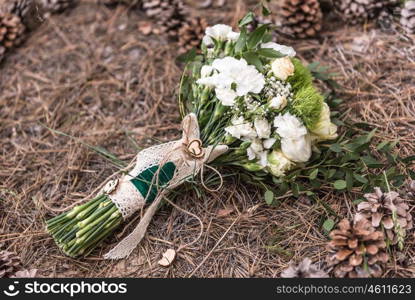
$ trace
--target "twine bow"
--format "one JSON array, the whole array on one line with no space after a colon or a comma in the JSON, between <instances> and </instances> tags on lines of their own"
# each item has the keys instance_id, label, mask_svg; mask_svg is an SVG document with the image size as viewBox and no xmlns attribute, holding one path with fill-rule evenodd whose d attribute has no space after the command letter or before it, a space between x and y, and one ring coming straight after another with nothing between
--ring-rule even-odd
<instances>
[{"instance_id":1,"label":"twine bow","mask_svg":"<svg viewBox=\"0 0 415 300\"><path fill-rule=\"evenodd\" d=\"M228 151L227 145L220 145L203 147L200 137L200 131L196 115L192 113L184 118L182 123L183 133L182 139L177 141L164 144L158 147L166 146L164 152L156 154L159 157L152 157L152 160L158 160L159 171L163 165L168 162L173 162L176 167L175 173L173 177L169 182L167 186L158 191L158 195L154 201L147 209L144 215L135 229L109 252L104 255L104 259L120 259L129 256L143 238L150 222L157 210L161 201L169 190L181 184L188 178L193 175L201 174L201 183L208 191L217 191L222 185L222 177L218 171L207 164ZM120 208L124 205L129 205L131 201L138 201L144 205L147 196L137 199L137 194L132 199L131 194L125 196L125 191L132 191L130 180L121 180L120 184L118 185L114 195L109 195L113 202ZM214 190L210 189L205 185L203 175L205 166L210 168L218 174L221 180L220 186ZM151 155L151 148L140 152L137 156L137 169L143 169L142 158ZM153 177L152 184L158 181L158 171ZM125 177L132 178L131 174ZM124 201L127 196L129 201ZM139 174L132 174L136 177ZM140 206L135 204L135 208Z\"/></svg>"}]
</instances>

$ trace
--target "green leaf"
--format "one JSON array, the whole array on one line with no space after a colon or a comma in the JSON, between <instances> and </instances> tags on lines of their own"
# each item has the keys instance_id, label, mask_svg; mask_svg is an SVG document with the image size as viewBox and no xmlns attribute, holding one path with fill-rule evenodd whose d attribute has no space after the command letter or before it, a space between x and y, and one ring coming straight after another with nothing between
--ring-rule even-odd
<instances>
[{"instance_id":1,"label":"green leaf","mask_svg":"<svg viewBox=\"0 0 415 300\"><path fill-rule=\"evenodd\" d=\"M354 181L353 178L353 172L351 170L347 170L346 173L346 180L347 190L350 191L352 190Z\"/></svg>"},{"instance_id":2,"label":"green leaf","mask_svg":"<svg viewBox=\"0 0 415 300\"><path fill-rule=\"evenodd\" d=\"M268 190L267 190L264 195L265 201L268 205L271 205L273 203L274 199L274 193L272 191Z\"/></svg>"},{"instance_id":3,"label":"green leaf","mask_svg":"<svg viewBox=\"0 0 415 300\"><path fill-rule=\"evenodd\" d=\"M268 58L281 58L287 56L280 52L270 48L262 48L260 49L259 49L255 52L259 55Z\"/></svg>"},{"instance_id":4,"label":"green leaf","mask_svg":"<svg viewBox=\"0 0 415 300\"><path fill-rule=\"evenodd\" d=\"M356 180L364 184L368 183L368 180L364 177L358 174L354 173L353 175Z\"/></svg>"},{"instance_id":5,"label":"green leaf","mask_svg":"<svg viewBox=\"0 0 415 300\"><path fill-rule=\"evenodd\" d=\"M185 53L177 57L177 61L181 62L182 63L188 63L192 61L197 55L196 48L192 48L192 49Z\"/></svg>"},{"instance_id":6,"label":"green leaf","mask_svg":"<svg viewBox=\"0 0 415 300\"><path fill-rule=\"evenodd\" d=\"M335 224L334 220L333 220L329 218L330 219L326 219L322 226L323 226L323 229L328 233L333 229Z\"/></svg>"},{"instance_id":7,"label":"green leaf","mask_svg":"<svg viewBox=\"0 0 415 300\"><path fill-rule=\"evenodd\" d=\"M319 171L318 167L317 169L315 169L310 173L309 178L312 180L316 179Z\"/></svg>"},{"instance_id":8,"label":"green leaf","mask_svg":"<svg viewBox=\"0 0 415 300\"><path fill-rule=\"evenodd\" d=\"M330 150L334 151L332 152L338 153L342 152L342 149L340 144L336 143L334 145L333 143L330 147Z\"/></svg>"},{"instance_id":9,"label":"green leaf","mask_svg":"<svg viewBox=\"0 0 415 300\"><path fill-rule=\"evenodd\" d=\"M237 53L241 53L244 49L246 45L247 39L247 33L246 28L243 28L241 31L240 35L235 45L235 52Z\"/></svg>"},{"instance_id":10,"label":"green leaf","mask_svg":"<svg viewBox=\"0 0 415 300\"><path fill-rule=\"evenodd\" d=\"M361 159L365 165L370 168L379 168L383 166L383 164L371 156L364 156L366 157L362 157Z\"/></svg>"},{"instance_id":11,"label":"green leaf","mask_svg":"<svg viewBox=\"0 0 415 300\"><path fill-rule=\"evenodd\" d=\"M334 188L338 190L342 190L346 188L347 186L347 184L345 180L338 180L336 181L335 181L333 185L334 185Z\"/></svg>"},{"instance_id":12,"label":"green leaf","mask_svg":"<svg viewBox=\"0 0 415 300\"><path fill-rule=\"evenodd\" d=\"M259 43L262 39L265 34L266 34L268 27L268 25L266 24L259 26L255 31L253 31L249 38L247 43L248 49L254 49Z\"/></svg>"},{"instance_id":13,"label":"green leaf","mask_svg":"<svg viewBox=\"0 0 415 300\"><path fill-rule=\"evenodd\" d=\"M262 72L263 70L263 65L261 61L257 55L253 52L249 51L251 52L245 52L243 55L248 64L253 65L258 69L258 71Z\"/></svg>"},{"instance_id":14,"label":"green leaf","mask_svg":"<svg viewBox=\"0 0 415 300\"><path fill-rule=\"evenodd\" d=\"M248 12L239 22L239 27L242 27L247 25L253 22L255 18L255 17L254 13L250 12Z\"/></svg>"}]
</instances>

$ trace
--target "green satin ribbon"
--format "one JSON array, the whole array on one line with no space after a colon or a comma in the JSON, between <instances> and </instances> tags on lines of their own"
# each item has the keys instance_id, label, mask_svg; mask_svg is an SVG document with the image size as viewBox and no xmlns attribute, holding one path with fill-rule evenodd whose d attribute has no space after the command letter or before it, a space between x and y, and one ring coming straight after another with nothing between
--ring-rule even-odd
<instances>
[{"instance_id":1,"label":"green satin ribbon","mask_svg":"<svg viewBox=\"0 0 415 300\"><path fill-rule=\"evenodd\" d=\"M158 171L160 166L158 165L149 168L145 170L133 179L130 180L137 189L146 200L146 201L150 203L154 201L160 189L166 186L170 181L173 178L176 168L175 164L171 162L166 162L168 163L164 164L159 173ZM155 179L153 183L154 176L158 172L158 183Z\"/></svg>"}]
</instances>

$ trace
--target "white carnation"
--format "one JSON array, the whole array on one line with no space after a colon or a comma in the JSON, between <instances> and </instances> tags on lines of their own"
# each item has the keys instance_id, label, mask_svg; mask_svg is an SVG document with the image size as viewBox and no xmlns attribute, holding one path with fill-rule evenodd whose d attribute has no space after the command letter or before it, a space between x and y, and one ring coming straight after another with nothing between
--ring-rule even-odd
<instances>
[{"instance_id":1,"label":"white carnation","mask_svg":"<svg viewBox=\"0 0 415 300\"><path fill-rule=\"evenodd\" d=\"M213 46L214 44L214 43L211 37L207 35L206 34L203 38L202 43L207 46L210 47L208 46Z\"/></svg>"},{"instance_id":2,"label":"white carnation","mask_svg":"<svg viewBox=\"0 0 415 300\"><path fill-rule=\"evenodd\" d=\"M232 82L236 84L236 91L239 96L244 96L250 92L257 93L261 92L265 84L265 79L263 75L253 66L248 64L245 59L236 59L232 57L226 57L221 59L215 59L212 64L213 68L219 71L220 74L226 75Z\"/></svg>"},{"instance_id":3,"label":"white carnation","mask_svg":"<svg viewBox=\"0 0 415 300\"><path fill-rule=\"evenodd\" d=\"M282 54L291 57L295 57L296 55L296 51L291 47L283 45L273 42L267 42L269 43L265 43L261 44L261 48L270 48L281 53Z\"/></svg>"},{"instance_id":4,"label":"white carnation","mask_svg":"<svg viewBox=\"0 0 415 300\"><path fill-rule=\"evenodd\" d=\"M259 138L266 139L270 137L271 131L271 124L265 119L255 119L254 124L255 129Z\"/></svg>"},{"instance_id":5,"label":"white carnation","mask_svg":"<svg viewBox=\"0 0 415 300\"><path fill-rule=\"evenodd\" d=\"M231 89L221 88L216 88L215 90L216 96L221 102L223 106L233 106L235 102L235 100L237 96L236 92Z\"/></svg>"},{"instance_id":6,"label":"white carnation","mask_svg":"<svg viewBox=\"0 0 415 300\"><path fill-rule=\"evenodd\" d=\"M275 144L276 140L275 138L269 138L265 140L264 139L263 144L265 149L271 149L274 144Z\"/></svg>"},{"instance_id":7,"label":"white carnation","mask_svg":"<svg viewBox=\"0 0 415 300\"><path fill-rule=\"evenodd\" d=\"M257 159L259 160L259 164L264 167L267 165L267 151L264 151L264 149L261 140L257 139L255 139L248 148L247 151L248 159L251 160Z\"/></svg>"},{"instance_id":8,"label":"white carnation","mask_svg":"<svg viewBox=\"0 0 415 300\"><path fill-rule=\"evenodd\" d=\"M218 24L211 27L207 27L205 31L206 36L207 36L219 41L231 40L235 40L239 37L239 33L234 32L230 26L222 24Z\"/></svg>"},{"instance_id":9,"label":"white carnation","mask_svg":"<svg viewBox=\"0 0 415 300\"><path fill-rule=\"evenodd\" d=\"M232 125L225 128L225 131L235 138L245 140L251 141L257 137L257 134L254 128L252 128L251 124L250 124L243 119L243 117L239 117L241 118L234 118L232 121Z\"/></svg>"},{"instance_id":10,"label":"white carnation","mask_svg":"<svg viewBox=\"0 0 415 300\"><path fill-rule=\"evenodd\" d=\"M291 160L297 162L304 162L308 161L311 156L311 140L306 128L298 118L294 116L288 112L283 115L277 116L274 121L274 125L277 129L276 132L280 135L281 139L281 149L285 156Z\"/></svg>"},{"instance_id":11,"label":"white carnation","mask_svg":"<svg viewBox=\"0 0 415 300\"><path fill-rule=\"evenodd\" d=\"M212 66L206 65L204 65L201 69L201 77L204 78L209 76L212 75L213 70L214 70Z\"/></svg>"},{"instance_id":12,"label":"white carnation","mask_svg":"<svg viewBox=\"0 0 415 300\"><path fill-rule=\"evenodd\" d=\"M235 32L231 31L233 32L228 33L227 38L229 40L235 42L239 39L240 35L240 33L239 32Z\"/></svg>"},{"instance_id":13,"label":"white carnation","mask_svg":"<svg viewBox=\"0 0 415 300\"><path fill-rule=\"evenodd\" d=\"M243 59L236 59L232 57L227 57L219 59L215 59L212 64L212 68L218 72L208 77L202 78L197 81L198 84L214 87L218 98L220 98L223 104L228 106L232 104L236 96L244 96L250 93L260 93L264 87L265 83L265 78L254 66L250 65ZM235 91L232 90L233 86L235 86Z\"/></svg>"}]
</instances>

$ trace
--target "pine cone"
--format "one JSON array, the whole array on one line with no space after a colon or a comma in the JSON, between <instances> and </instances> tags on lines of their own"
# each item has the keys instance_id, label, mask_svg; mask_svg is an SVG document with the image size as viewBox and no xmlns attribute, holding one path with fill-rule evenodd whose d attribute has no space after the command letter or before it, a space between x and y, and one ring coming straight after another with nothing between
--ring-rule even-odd
<instances>
[{"instance_id":1,"label":"pine cone","mask_svg":"<svg viewBox=\"0 0 415 300\"><path fill-rule=\"evenodd\" d=\"M386 14L393 14L393 8L399 5L399 0L333 0L333 4L335 9L342 18L346 21L352 24L356 24L367 20L377 18L381 15L384 19Z\"/></svg>"},{"instance_id":2,"label":"pine cone","mask_svg":"<svg viewBox=\"0 0 415 300\"><path fill-rule=\"evenodd\" d=\"M404 30L409 34L415 34L415 1L409 1L407 2L406 2L403 9L402 9L400 22Z\"/></svg>"},{"instance_id":3,"label":"pine cone","mask_svg":"<svg viewBox=\"0 0 415 300\"><path fill-rule=\"evenodd\" d=\"M58 13L63 11L68 8L75 6L79 0L40 0L40 2L45 10L46 11L53 13Z\"/></svg>"},{"instance_id":4,"label":"pine cone","mask_svg":"<svg viewBox=\"0 0 415 300\"><path fill-rule=\"evenodd\" d=\"M279 12L282 24L282 30L286 33L294 36L300 38L307 38L316 36L322 27L322 19L323 17L318 0L285 0L282 4L281 10Z\"/></svg>"},{"instance_id":5,"label":"pine cone","mask_svg":"<svg viewBox=\"0 0 415 300\"><path fill-rule=\"evenodd\" d=\"M407 230L412 229L413 226L412 217L409 211L409 207L405 200L399 196L399 194L395 192L383 193L379 188L375 188L375 192L370 194L365 194L364 197L368 200L358 204L357 208L359 213L356 216L356 220L364 218L370 220L373 227L377 228L381 226L385 229L386 235L392 245L399 244L399 248L402 249L405 235Z\"/></svg>"},{"instance_id":6,"label":"pine cone","mask_svg":"<svg viewBox=\"0 0 415 300\"><path fill-rule=\"evenodd\" d=\"M34 5L34 1L32 0L8 0L6 1L0 5L1 7L1 11L16 15L23 19L31 9L32 5Z\"/></svg>"},{"instance_id":7,"label":"pine cone","mask_svg":"<svg viewBox=\"0 0 415 300\"><path fill-rule=\"evenodd\" d=\"M19 271L21 267L21 261L19 257L13 253L11 252L5 251L1 251L0 254L0 278L9 278L15 275L15 273Z\"/></svg>"},{"instance_id":8,"label":"pine cone","mask_svg":"<svg viewBox=\"0 0 415 300\"><path fill-rule=\"evenodd\" d=\"M7 50L12 48L20 44L23 39L23 36L25 31L25 27L21 21L21 18L15 15L8 13L2 14L0 11L0 60L1 62Z\"/></svg>"},{"instance_id":9,"label":"pine cone","mask_svg":"<svg viewBox=\"0 0 415 300\"><path fill-rule=\"evenodd\" d=\"M333 266L333 272L336 277L348 277L352 278L373 277L378 277L382 275L382 268L380 263L386 263L389 257L386 251L386 245L383 232L377 231L368 220L362 219L352 224L346 219L343 219L338 225L338 230L333 230L330 234L331 240L327 246L329 253L327 259L328 266Z\"/></svg>"},{"instance_id":10,"label":"pine cone","mask_svg":"<svg viewBox=\"0 0 415 300\"><path fill-rule=\"evenodd\" d=\"M316 265L312 264L311 260L308 258L304 258L303 261L296 265L294 263L290 263L290 266L281 273L281 277L284 278L327 278L329 277L327 273L322 270L319 269Z\"/></svg>"},{"instance_id":11,"label":"pine cone","mask_svg":"<svg viewBox=\"0 0 415 300\"><path fill-rule=\"evenodd\" d=\"M138 4L139 4L140 0L99 0L100 3L106 5L111 5L124 4L134 6Z\"/></svg>"},{"instance_id":12,"label":"pine cone","mask_svg":"<svg viewBox=\"0 0 415 300\"><path fill-rule=\"evenodd\" d=\"M179 30L178 39L179 48L180 46L179 53L185 53L191 49L196 48L200 45L205 33L205 29L208 27L208 23L204 18L196 17L184 23L182 27Z\"/></svg>"},{"instance_id":13,"label":"pine cone","mask_svg":"<svg viewBox=\"0 0 415 300\"><path fill-rule=\"evenodd\" d=\"M171 37L177 39L179 35L179 30L184 24L187 20L187 12L184 4L182 0L142 0L142 8L145 12L148 17L156 19L159 30L152 30L156 33L167 33Z\"/></svg>"}]
</instances>

